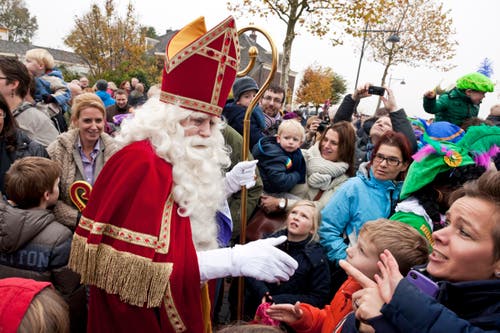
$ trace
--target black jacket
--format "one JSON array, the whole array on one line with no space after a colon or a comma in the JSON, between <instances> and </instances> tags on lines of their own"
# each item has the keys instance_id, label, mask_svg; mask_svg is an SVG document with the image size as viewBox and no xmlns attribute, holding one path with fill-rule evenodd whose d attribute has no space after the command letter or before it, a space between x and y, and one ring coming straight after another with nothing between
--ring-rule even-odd
<instances>
[{"instance_id":1,"label":"black jacket","mask_svg":"<svg viewBox=\"0 0 500 333\"><path fill-rule=\"evenodd\" d=\"M9 152L6 150L5 139L0 139L0 192L4 193L4 178L5 174L15 160L28 156L36 156L49 158L48 154L44 147L39 143L30 139L23 131L18 129L16 132L16 140L17 138L16 150Z\"/></svg>"},{"instance_id":2,"label":"black jacket","mask_svg":"<svg viewBox=\"0 0 500 333\"><path fill-rule=\"evenodd\" d=\"M406 136L409 141L412 153L415 153L418 149L417 141L411 125L404 110L403 109L388 113L392 123L392 127L395 132L400 132ZM351 94L347 94L344 98L335 115L333 122L345 121L352 122L352 115L360 101L354 101ZM356 144L355 160L356 168L357 170L361 163L369 160L371 156L371 152L373 148L373 144L365 137L358 137L358 140ZM370 128L365 128L364 132L369 133Z\"/></svg>"}]
</instances>

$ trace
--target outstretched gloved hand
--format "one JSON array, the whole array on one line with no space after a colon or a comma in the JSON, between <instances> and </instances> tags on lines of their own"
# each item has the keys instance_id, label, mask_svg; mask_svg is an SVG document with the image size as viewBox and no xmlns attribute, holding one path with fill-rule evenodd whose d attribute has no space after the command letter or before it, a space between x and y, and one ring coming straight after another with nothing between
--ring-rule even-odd
<instances>
[{"instance_id":1,"label":"outstretched gloved hand","mask_svg":"<svg viewBox=\"0 0 500 333\"><path fill-rule=\"evenodd\" d=\"M245 186L247 189L252 187L256 184L255 177L255 171L258 160L254 160L250 161L244 161L237 163L227 174L226 172L225 183L226 197L227 197L241 190L241 186Z\"/></svg>"},{"instance_id":2,"label":"outstretched gloved hand","mask_svg":"<svg viewBox=\"0 0 500 333\"><path fill-rule=\"evenodd\" d=\"M232 248L226 248L197 252L201 278L202 281L229 276L246 276L273 283L280 281L287 281L291 275L293 275L298 265L297 261L284 252L274 247L286 241L286 236L281 236L276 238L269 238L255 241L242 245L237 245Z\"/></svg>"},{"instance_id":3,"label":"outstretched gloved hand","mask_svg":"<svg viewBox=\"0 0 500 333\"><path fill-rule=\"evenodd\" d=\"M243 245L236 245L233 249L232 257L233 267L232 276L242 276L251 277L268 282L287 281L294 272L298 266L298 262L284 252L274 247L286 241L287 236L282 236L275 238L270 238L257 240Z\"/></svg>"}]
</instances>

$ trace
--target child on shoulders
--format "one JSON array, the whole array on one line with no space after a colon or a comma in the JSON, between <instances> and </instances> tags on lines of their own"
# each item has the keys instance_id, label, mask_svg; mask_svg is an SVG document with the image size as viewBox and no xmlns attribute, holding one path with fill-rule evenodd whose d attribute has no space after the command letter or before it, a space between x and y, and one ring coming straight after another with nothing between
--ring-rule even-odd
<instances>
[{"instance_id":1,"label":"child on shoulders","mask_svg":"<svg viewBox=\"0 0 500 333\"><path fill-rule=\"evenodd\" d=\"M35 91L33 97L38 107L45 108L50 118L57 116L57 125L59 132L63 132L67 130L67 125L65 124L63 115L69 108L69 103L71 99L71 92L63 78L62 73L54 68L55 65L53 56L46 49L31 49L26 52L25 59L26 66L35 80Z\"/></svg>"}]
</instances>

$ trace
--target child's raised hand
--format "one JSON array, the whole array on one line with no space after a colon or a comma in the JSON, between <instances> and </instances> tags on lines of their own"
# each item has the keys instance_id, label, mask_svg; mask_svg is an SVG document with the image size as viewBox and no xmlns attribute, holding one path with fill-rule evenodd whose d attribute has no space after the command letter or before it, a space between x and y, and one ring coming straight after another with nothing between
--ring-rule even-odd
<instances>
[{"instance_id":1,"label":"child's raised hand","mask_svg":"<svg viewBox=\"0 0 500 333\"><path fill-rule=\"evenodd\" d=\"M300 302L296 302L295 305L289 304L275 304L270 306L266 313L273 319L281 321L286 323L291 324L298 320L302 318L303 315L303 311L300 306Z\"/></svg>"},{"instance_id":2,"label":"child's raised hand","mask_svg":"<svg viewBox=\"0 0 500 333\"><path fill-rule=\"evenodd\" d=\"M398 264L396 260L389 250L384 250L384 252L380 254L380 260L377 264L381 274L380 275L376 274L375 276L375 280L378 286L379 291L385 303L389 303L393 295L396 288L399 283L403 278L402 274L400 273Z\"/></svg>"}]
</instances>

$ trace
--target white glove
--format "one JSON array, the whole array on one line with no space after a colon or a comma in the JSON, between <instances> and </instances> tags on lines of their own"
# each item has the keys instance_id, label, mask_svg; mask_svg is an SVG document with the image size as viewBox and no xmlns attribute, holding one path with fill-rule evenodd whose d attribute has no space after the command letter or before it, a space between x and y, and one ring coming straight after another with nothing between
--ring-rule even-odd
<instances>
[{"instance_id":1,"label":"white glove","mask_svg":"<svg viewBox=\"0 0 500 333\"><path fill-rule=\"evenodd\" d=\"M247 189L252 187L256 184L255 177L255 171L258 160L254 160L250 161L243 161L238 163L226 174L225 179L225 184L226 198L235 193L241 190L241 186L245 186Z\"/></svg>"},{"instance_id":2,"label":"white glove","mask_svg":"<svg viewBox=\"0 0 500 333\"><path fill-rule=\"evenodd\" d=\"M246 276L273 283L280 281L287 281L291 275L293 275L298 265L297 261L284 252L274 247L286 241L287 236L281 236L277 238L269 238L255 241L242 245L237 245L233 248L225 248L198 252L198 262L202 281L229 276Z\"/></svg>"}]
</instances>

